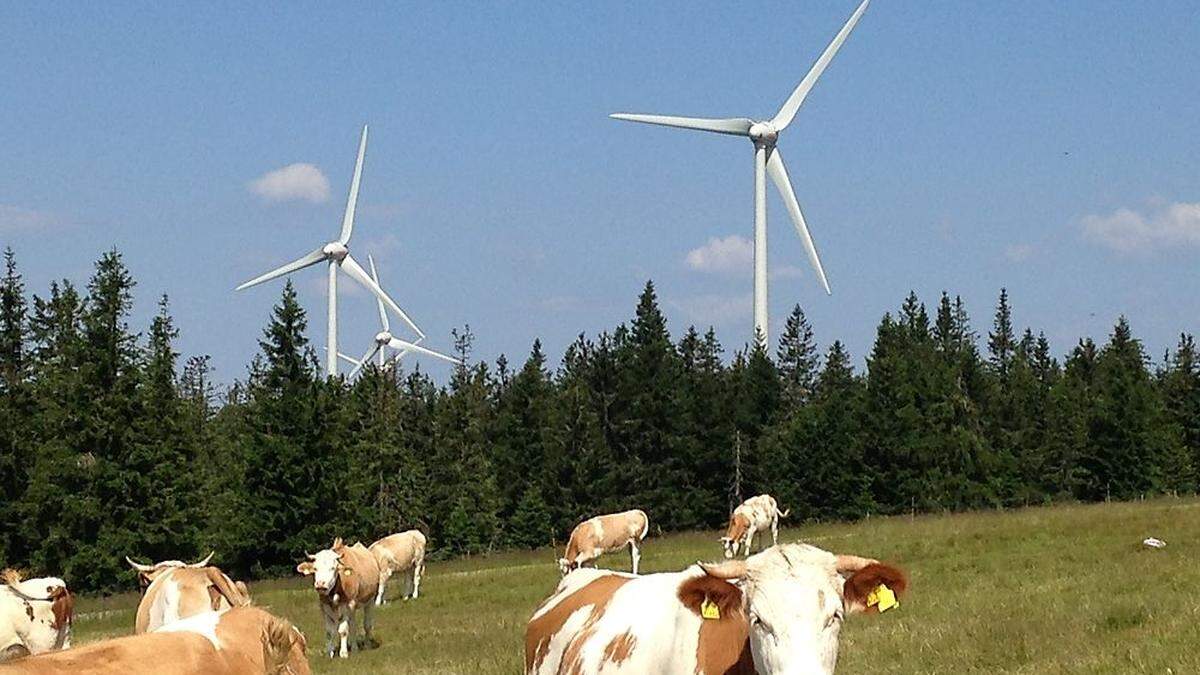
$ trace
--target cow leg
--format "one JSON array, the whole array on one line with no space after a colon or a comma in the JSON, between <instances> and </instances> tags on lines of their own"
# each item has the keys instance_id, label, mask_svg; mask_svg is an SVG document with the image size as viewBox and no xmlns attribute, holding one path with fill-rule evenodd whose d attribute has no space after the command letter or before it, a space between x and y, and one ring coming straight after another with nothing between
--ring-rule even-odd
<instances>
[{"instance_id":1,"label":"cow leg","mask_svg":"<svg viewBox=\"0 0 1200 675\"><path fill-rule=\"evenodd\" d=\"M10 646L0 651L0 664L12 660L25 657L30 656L30 651L24 644L18 643Z\"/></svg>"},{"instance_id":2,"label":"cow leg","mask_svg":"<svg viewBox=\"0 0 1200 675\"><path fill-rule=\"evenodd\" d=\"M630 548L632 567L632 573L636 575L638 574L640 558L640 549L636 540L630 540Z\"/></svg>"},{"instance_id":3,"label":"cow leg","mask_svg":"<svg viewBox=\"0 0 1200 675\"><path fill-rule=\"evenodd\" d=\"M777 514L772 520L771 525L771 530L773 545L778 545L778 539L779 519Z\"/></svg>"},{"instance_id":4,"label":"cow leg","mask_svg":"<svg viewBox=\"0 0 1200 675\"><path fill-rule=\"evenodd\" d=\"M322 612L324 623L326 638L326 646L325 653L330 659L336 656L336 646L335 639L338 629L338 620L334 609L322 604Z\"/></svg>"},{"instance_id":5,"label":"cow leg","mask_svg":"<svg viewBox=\"0 0 1200 675\"><path fill-rule=\"evenodd\" d=\"M342 658L348 658L350 649L349 646L349 639L352 626L353 614L353 610L348 611L344 606L340 614L337 629L340 642L339 655Z\"/></svg>"},{"instance_id":6,"label":"cow leg","mask_svg":"<svg viewBox=\"0 0 1200 675\"><path fill-rule=\"evenodd\" d=\"M373 648L377 645L373 633L374 624L373 615L374 607L368 603L363 608L363 629L365 646L369 648Z\"/></svg>"},{"instance_id":7,"label":"cow leg","mask_svg":"<svg viewBox=\"0 0 1200 675\"><path fill-rule=\"evenodd\" d=\"M423 558L419 558L414 562L412 574L412 592L410 597L416 600L419 596L419 588L421 579L424 569L424 562Z\"/></svg>"},{"instance_id":8,"label":"cow leg","mask_svg":"<svg viewBox=\"0 0 1200 675\"><path fill-rule=\"evenodd\" d=\"M385 589L386 584L392 573L390 566L386 566L380 571L379 585L375 602L376 605L380 605L384 604Z\"/></svg>"}]
</instances>

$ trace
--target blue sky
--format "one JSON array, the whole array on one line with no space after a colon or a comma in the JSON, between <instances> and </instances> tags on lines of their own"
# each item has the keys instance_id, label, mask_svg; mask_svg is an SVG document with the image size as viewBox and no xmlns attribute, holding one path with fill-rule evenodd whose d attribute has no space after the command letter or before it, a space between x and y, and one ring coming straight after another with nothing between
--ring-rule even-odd
<instances>
[{"instance_id":1,"label":"blue sky","mask_svg":"<svg viewBox=\"0 0 1200 675\"><path fill-rule=\"evenodd\" d=\"M449 329L469 322L477 336L477 356L521 360L539 336L555 360L577 332L597 333L629 318L644 280L654 278L673 330L712 324L731 351L749 335L751 272L744 245L752 234L752 146L743 139L615 122L610 111L770 118L854 8L853 0L784 3L595 3L588 5L381 5L356 10L318 5L7 4L0 8L0 244L15 248L30 291L43 293L53 277L85 282L99 253L117 245L139 282L134 327L144 330L159 293L169 294L185 354L211 353L222 381L243 375L282 281L234 294L235 285L337 236L361 124L372 124L353 252L375 253L385 285L440 347L449 348ZM861 363L880 317L913 288L932 306L943 289L963 295L980 332L986 331L999 287L1009 287L1018 325L1045 330L1061 354L1081 335L1103 336L1123 312L1156 359L1181 331L1200 332L1200 165L1196 141L1200 136L1200 10L1193 2L875 1L779 143L835 293L822 293L776 194L768 192L772 321L777 325L794 302L803 304L823 345L841 337ZM355 354L365 349L378 324L364 292L343 293L341 344ZM295 275L316 345L324 344L324 274L314 268ZM253 181L291 164L310 164L276 198L256 194Z\"/></svg>"}]
</instances>

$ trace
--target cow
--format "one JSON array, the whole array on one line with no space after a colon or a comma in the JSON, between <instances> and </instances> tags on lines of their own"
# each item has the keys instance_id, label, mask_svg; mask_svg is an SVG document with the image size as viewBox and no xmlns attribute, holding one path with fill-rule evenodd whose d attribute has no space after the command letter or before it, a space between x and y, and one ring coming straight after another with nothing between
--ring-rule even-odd
<instances>
[{"instance_id":1,"label":"cow","mask_svg":"<svg viewBox=\"0 0 1200 675\"><path fill-rule=\"evenodd\" d=\"M310 667L306 657L304 637L291 623L256 607L241 607L228 610L203 612L147 633L100 641L65 651L26 658L9 665L2 671L6 674L39 675L242 675L256 674L275 675L311 675Z\"/></svg>"},{"instance_id":2,"label":"cow","mask_svg":"<svg viewBox=\"0 0 1200 675\"><path fill-rule=\"evenodd\" d=\"M424 568L424 563L426 548L426 536L418 530L410 530L405 532L390 535L375 542L368 548L375 557L380 569L379 582L375 605L384 605L385 588L390 576L397 571L407 573L404 598L419 598L419 587Z\"/></svg>"},{"instance_id":3,"label":"cow","mask_svg":"<svg viewBox=\"0 0 1200 675\"><path fill-rule=\"evenodd\" d=\"M215 611L249 605L251 601L244 583L233 581L219 569L208 564L214 553L210 553L204 560L189 564L176 560L147 564L138 563L126 556L126 561L137 573L144 592L135 614L135 634L145 633L177 620L208 611Z\"/></svg>"},{"instance_id":4,"label":"cow","mask_svg":"<svg viewBox=\"0 0 1200 675\"><path fill-rule=\"evenodd\" d=\"M555 593L539 606L526 626L525 674L628 675L644 673L676 674L771 675L795 674L832 675L836 666L839 630L847 613L878 613L897 605L896 596L907 590L907 579L903 571L872 559L834 554L806 544L786 544L770 548L746 559L713 564L698 563L682 571L638 576L603 570L583 570L564 577Z\"/></svg>"},{"instance_id":5,"label":"cow","mask_svg":"<svg viewBox=\"0 0 1200 675\"><path fill-rule=\"evenodd\" d=\"M340 537L335 539L332 546L315 554L307 554L308 560L300 563L296 568L299 573L313 576L313 585L318 597L325 625L327 654L331 659L336 655L347 659L352 644L356 649L354 619L355 611L361 607L363 615L362 622L365 636L369 643L375 643L373 632L373 609L380 578L380 569L375 557L361 542L347 547Z\"/></svg>"},{"instance_id":6,"label":"cow","mask_svg":"<svg viewBox=\"0 0 1200 675\"><path fill-rule=\"evenodd\" d=\"M746 556L751 554L754 535L769 528L772 536L772 545L778 545L778 530L780 518L789 516L789 511L780 512L776 500L769 495L764 494L747 499L735 509L730 518L726 534L718 540L723 544L725 559L733 558L741 548Z\"/></svg>"},{"instance_id":7,"label":"cow","mask_svg":"<svg viewBox=\"0 0 1200 675\"><path fill-rule=\"evenodd\" d=\"M561 573L565 576L570 572L586 565L591 564L603 554L616 551L626 546L630 547L632 573L637 575L640 558L640 543L646 537L649 527L648 517L644 511L636 509L614 514L602 515L591 518L577 525L572 532L563 558L558 560Z\"/></svg>"},{"instance_id":8,"label":"cow","mask_svg":"<svg viewBox=\"0 0 1200 675\"><path fill-rule=\"evenodd\" d=\"M74 599L63 579L47 577L22 580L18 572L8 569L0 573L5 585L0 586L0 662L21 657L70 647Z\"/></svg>"}]
</instances>

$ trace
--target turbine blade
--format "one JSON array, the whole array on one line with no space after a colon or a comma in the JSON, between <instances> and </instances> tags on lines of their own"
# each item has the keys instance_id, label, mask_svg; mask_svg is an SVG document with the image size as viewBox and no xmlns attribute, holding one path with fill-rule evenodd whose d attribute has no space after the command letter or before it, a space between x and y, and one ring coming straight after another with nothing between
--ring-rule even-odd
<instances>
[{"instance_id":1,"label":"turbine blade","mask_svg":"<svg viewBox=\"0 0 1200 675\"><path fill-rule=\"evenodd\" d=\"M347 378L352 378L364 368L369 362L369 361L381 347L377 342L362 358L361 360L357 362L357 366L352 371Z\"/></svg>"},{"instance_id":2,"label":"turbine blade","mask_svg":"<svg viewBox=\"0 0 1200 675\"><path fill-rule=\"evenodd\" d=\"M325 255L322 249L319 248L298 259L248 281L238 286L235 290L241 290L271 280L317 263L325 259Z\"/></svg>"},{"instance_id":3,"label":"turbine blade","mask_svg":"<svg viewBox=\"0 0 1200 675\"><path fill-rule=\"evenodd\" d=\"M359 365L361 362L343 353L338 352L338 357L349 363L355 365Z\"/></svg>"},{"instance_id":4,"label":"turbine blade","mask_svg":"<svg viewBox=\"0 0 1200 675\"><path fill-rule=\"evenodd\" d=\"M782 131L790 124L809 93L851 32L867 8L870 0L864 0L859 6L786 101L771 122L778 131Z\"/></svg>"},{"instance_id":5,"label":"turbine blade","mask_svg":"<svg viewBox=\"0 0 1200 675\"><path fill-rule=\"evenodd\" d=\"M368 134L368 125L363 126L355 168L349 193L340 236L339 240L343 245L347 244L351 236L362 171L364 157Z\"/></svg>"},{"instance_id":6,"label":"turbine blade","mask_svg":"<svg viewBox=\"0 0 1200 675\"><path fill-rule=\"evenodd\" d=\"M614 119L666 126L743 136L747 136L754 121L744 118L730 118L724 119L702 118L638 114L614 113L609 116Z\"/></svg>"},{"instance_id":7,"label":"turbine blade","mask_svg":"<svg viewBox=\"0 0 1200 675\"><path fill-rule=\"evenodd\" d=\"M413 343L393 337L389 344L392 348L406 352L414 352L429 355L462 366L462 362L455 358L440 353Z\"/></svg>"},{"instance_id":8,"label":"turbine blade","mask_svg":"<svg viewBox=\"0 0 1200 675\"><path fill-rule=\"evenodd\" d=\"M797 231L804 245L810 261L817 275L827 294L831 294L831 290L801 209L796 198L779 150L775 148L770 154L767 163L767 171L778 189L781 195Z\"/></svg>"},{"instance_id":9,"label":"turbine blade","mask_svg":"<svg viewBox=\"0 0 1200 675\"><path fill-rule=\"evenodd\" d=\"M382 327L385 332L390 332L390 326L384 304L377 296L376 298L377 307ZM368 258L371 271L371 275L376 284L379 285L379 278L375 264L372 256L368 254Z\"/></svg>"},{"instance_id":10,"label":"turbine blade","mask_svg":"<svg viewBox=\"0 0 1200 675\"><path fill-rule=\"evenodd\" d=\"M403 319L418 335L425 337L423 333L408 316L372 278L368 276L364 269L349 254L341 261L341 268L356 281L370 291L390 309Z\"/></svg>"}]
</instances>

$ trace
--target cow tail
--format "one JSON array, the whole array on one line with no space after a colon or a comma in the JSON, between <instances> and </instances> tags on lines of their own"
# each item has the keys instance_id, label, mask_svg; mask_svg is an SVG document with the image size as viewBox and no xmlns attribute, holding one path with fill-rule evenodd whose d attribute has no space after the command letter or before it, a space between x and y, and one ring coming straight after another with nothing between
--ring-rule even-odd
<instances>
[{"instance_id":1,"label":"cow tail","mask_svg":"<svg viewBox=\"0 0 1200 675\"><path fill-rule=\"evenodd\" d=\"M644 524L641 532L639 537L639 541L644 540L648 534L649 528L649 520L647 515L643 510L641 512L643 516Z\"/></svg>"},{"instance_id":2,"label":"cow tail","mask_svg":"<svg viewBox=\"0 0 1200 675\"><path fill-rule=\"evenodd\" d=\"M239 589L231 583L227 576L222 573L219 569L212 567L205 568L207 577L209 581L219 594L224 597L231 607L238 607L250 605L250 598Z\"/></svg>"},{"instance_id":3,"label":"cow tail","mask_svg":"<svg viewBox=\"0 0 1200 675\"><path fill-rule=\"evenodd\" d=\"M262 637L264 672L268 675L286 675L292 673L289 663L292 650L298 639L302 642L303 638L290 622L285 619L272 616L264 626Z\"/></svg>"},{"instance_id":4,"label":"cow tail","mask_svg":"<svg viewBox=\"0 0 1200 675\"><path fill-rule=\"evenodd\" d=\"M779 518L787 518L790 514L790 509L781 511L780 510L779 512L777 507L777 511Z\"/></svg>"}]
</instances>

